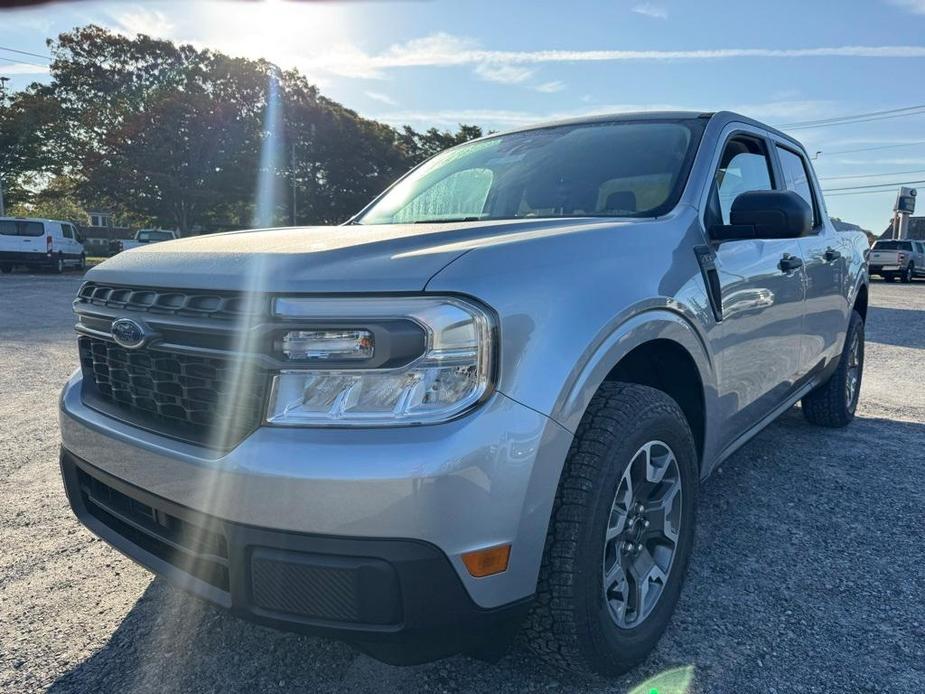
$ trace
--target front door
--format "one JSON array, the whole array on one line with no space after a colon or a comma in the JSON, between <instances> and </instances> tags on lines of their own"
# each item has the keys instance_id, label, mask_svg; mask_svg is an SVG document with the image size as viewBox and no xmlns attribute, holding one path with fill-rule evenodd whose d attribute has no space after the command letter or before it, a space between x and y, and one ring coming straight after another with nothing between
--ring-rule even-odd
<instances>
[{"instance_id":1,"label":"front door","mask_svg":"<svg viewBox=\"0 0 925 694\"><path fill-rule=\"evenodd\" d=\"M805 275L799 260L802 251L798 239L751 239L721 242L715 249L715 261L721 288L723 318L719 331L717 375L724 447L769 414L794 392L801 367L801 337L803 332ZM745 191L777 189L766 138L737 133L727 141L715 175L705 215L707 229L716 224L730 224L729 213L734 199Z\"/></svg>"}]
</instances>

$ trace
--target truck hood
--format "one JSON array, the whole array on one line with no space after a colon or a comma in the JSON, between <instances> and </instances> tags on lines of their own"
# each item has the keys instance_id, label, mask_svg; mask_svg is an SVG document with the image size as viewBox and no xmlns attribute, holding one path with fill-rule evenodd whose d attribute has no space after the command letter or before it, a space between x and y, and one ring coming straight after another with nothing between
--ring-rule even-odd
<instances>
[{"instance_id":1,"label":"truck hood","mask_svg":"<svg viewBox=\"0 0 925 694\"><path fill-rule=\"evenodd\" d=\"M299 227L243 231L193 237L147 245L122 252L89 271L86 278L95 282L140 286L281 292L378 292L423 290L432 276L468 250L501 241L515 244L524 240L614 225L614 219L531 219L441 224L385 225L355 225L328 227Z\"/></svg>"}]
</instances>

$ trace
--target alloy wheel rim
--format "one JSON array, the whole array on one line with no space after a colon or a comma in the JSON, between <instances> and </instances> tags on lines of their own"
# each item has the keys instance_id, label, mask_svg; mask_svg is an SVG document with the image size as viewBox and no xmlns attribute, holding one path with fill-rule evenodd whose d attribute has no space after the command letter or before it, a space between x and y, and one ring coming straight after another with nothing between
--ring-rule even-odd
<instances>
[{"instance_id":1,"label":"alloy wheel rim","mask_svg":"<svg viewBox=\"0 0 925 694\"><path fill-rule=\"evenodd\" d=\"M855 405L858 394L858 388L860 380L861 365L860 348L860 336L858 332L854 332L848 354L848 364L846 378L846 399L849 409L853 409Z\"/></svg>"},{"instance_id":2,"label":"alloy wheel rim","mask_svg":"<svg viewBox=\"0 0 925 694\"><path fill-rule=\"evenodd\" d=\"M652 440L640 447L625 470L618 485L605 532L602 572L603 596L610 616L618 628L635 628L648 617L664 592L676 553L680 535L683 499L679 464L671 448L663 442Z\"/></svg>"}]
</instances>

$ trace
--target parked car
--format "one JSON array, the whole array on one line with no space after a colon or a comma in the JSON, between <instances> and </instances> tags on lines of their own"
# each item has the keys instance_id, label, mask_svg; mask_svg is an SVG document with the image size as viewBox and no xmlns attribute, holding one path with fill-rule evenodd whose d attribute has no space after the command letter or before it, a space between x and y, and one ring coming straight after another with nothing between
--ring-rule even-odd
<instances>
[{"instance_id":1,"label":"parked car","mask_svg":"<svg viewBox=\"0 0 925 694\"><path fill-rule=\"evenodd\" d=\"M870 253L869 266L869 272L880 276L887 280L892 281L899 277L902 282L907 283L911 282L913 277L920 276L925 276L925 243L909 240L879 240L874 245Z\"/></svg>"},{"instance_id":2,"label":"parked car","mask_svg":"<svg viewBox=\"0 0 925 694\"><path fill-rule=\"evenodd\" d=\"M0 272L9 273L17 266L25 266L32 269L38 268L47 269L60 273L68 266L83 269L87 265L81 235L73 224L65 221L31 218L0 217Z\"/></svg>"},{"instance_id":3,"label":"parked car","mask_svg":"<svg viewBox=\"0 0 925 694\"><path fill-rule=\"evenodd\" d=\"M805 149L789 136L741 115L726 113L633 113L537 126L460 145L414 169L342 227L276 229L188 238L114 257L91 270L75 301L81 369L66 383L61 400L62 472L73 511L95 534L173 583L261 624L341 638L390 663L419 662L459 652L494 653L521 627L533 649L556 665L583 673L621 673L640 661L658 641L676 605L693 545L699 481L794 403L815 424L836 428L852 422L860 393L868 296L865 235L834 230Z\"/></svg>"},{"instance_id":4,"label":"parked car","mask_svg":"<svg viewBox=\"0 0 925 694\"><path fill-rule=\"evenodd\" d=\"M142 229L135 232L133 240L120 240L121 250L127 250L149 244L167 241L174 240L180 237L179 232L171 230L153 229Z\"/></svg>"}]
</instances>

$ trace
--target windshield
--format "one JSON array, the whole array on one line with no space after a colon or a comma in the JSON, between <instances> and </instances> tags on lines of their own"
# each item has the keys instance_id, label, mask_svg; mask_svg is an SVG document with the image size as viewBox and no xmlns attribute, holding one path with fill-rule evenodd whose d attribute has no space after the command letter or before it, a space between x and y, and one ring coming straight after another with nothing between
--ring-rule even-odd
<instances>
[{"instance_id":1,"label":"windshield","mask_svg":"<svg viewBox=\"0 0 925 694\"><path fill-rule=\"evenodd\" d=\"M880 241L875 244L875 250L903 250L910 251L912 250L912 246L910 242L896 241Z\"/></svg>"},{"instance_id":2,"label":"windshield","mask_svg":"<svg viewBox=\"0 0 925 694\"><path fill-rule=\"evenodd\" d=\"M166 231L158 231L153 230L149 231L139 231L137 240L140 242L153 242L169 240L173 239L173 233Z\"/></svg>"},{"instance_id":3,"label":"windshield","mask_svg":"<svg viewBox=\"0 0 925 694\"><path fill-rule=\"evenodd\" d=\"M702 120L678 121L624 121L558 126L498 136L466 144L441 153L414 170L357 219L359 224L380 224L546 217L610 216L621 217L653 217L671 210L679 197L702 131Z\"/></svg>"}]
</instances>

